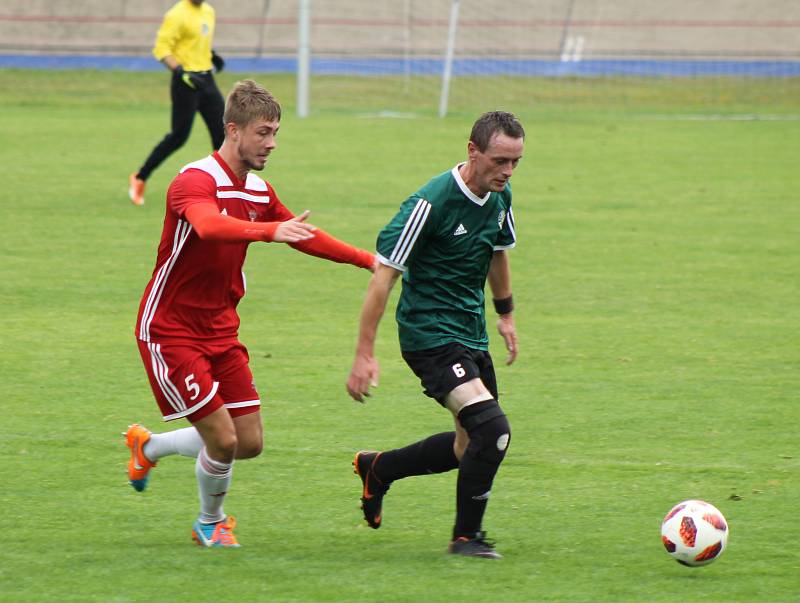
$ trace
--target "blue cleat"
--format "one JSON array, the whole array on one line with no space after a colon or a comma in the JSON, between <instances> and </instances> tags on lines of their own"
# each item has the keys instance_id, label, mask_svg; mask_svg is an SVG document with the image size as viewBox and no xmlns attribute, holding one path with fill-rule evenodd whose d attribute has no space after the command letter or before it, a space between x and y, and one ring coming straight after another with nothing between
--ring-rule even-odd
<instances>
[{"instance_id":1,"label":"blue cleat","mask_svg":"<svg viewBox=\"0 0 800 603\"><path fill-rule=\"evenodd\" d=\"M233 533L236 523L235 519L230 515L227 518L219 522L208 524L201 523L199 520L195 521L192 530L192 537L196 543L200 546L212 548L237 548L241 546Z\"/></svg>"}]
</instances>

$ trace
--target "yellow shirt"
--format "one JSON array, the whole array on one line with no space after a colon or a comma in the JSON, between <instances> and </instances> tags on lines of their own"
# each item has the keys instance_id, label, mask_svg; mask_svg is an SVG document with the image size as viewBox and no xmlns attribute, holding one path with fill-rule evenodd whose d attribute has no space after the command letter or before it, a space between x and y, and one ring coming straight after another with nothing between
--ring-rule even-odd
<instances>
[{"instance_id":1,"label":"yellow shirt","mask_svg":"<svg viewBox=\"0 0 800 603\"><path fill-rule=\"evenodd\" d=\"M159 61L171 54L186 71L206 71L212 68L211 55L213 35L215 27L215 11L208 3L204 2L196 7L190 0L180 0L165 14L163 22L157 34L153 54Z\"/></svg>"}]
</instances>

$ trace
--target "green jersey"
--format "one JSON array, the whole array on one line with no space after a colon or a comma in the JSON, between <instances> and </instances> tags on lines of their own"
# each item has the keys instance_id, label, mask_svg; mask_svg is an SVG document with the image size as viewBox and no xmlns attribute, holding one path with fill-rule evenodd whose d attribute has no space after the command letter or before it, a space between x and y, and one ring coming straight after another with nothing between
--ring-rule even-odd
<instances>
[{"instance_id":1,"label":"green jersey","mask_svg":"<svg viewBox=\"0 0 800 603\"><path fill-rule=\"evenodd\" d=\"M484 288L493 252L514 247L516 240L509 184L500 192L490 192L481 198L472 193L461 178L459 165L431 180L402 204L399 211L378 236L377 249L379 261L403 272L401 296L396 310L401 350L406 351L424 350L456 341L473 349L488 350L488 336L486 330Z\"/></svg>"}]
</instances>

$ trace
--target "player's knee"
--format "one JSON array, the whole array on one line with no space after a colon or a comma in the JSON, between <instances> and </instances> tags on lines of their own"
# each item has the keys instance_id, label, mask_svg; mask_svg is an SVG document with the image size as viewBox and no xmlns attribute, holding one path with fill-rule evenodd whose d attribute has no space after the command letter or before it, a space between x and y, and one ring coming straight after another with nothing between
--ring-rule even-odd
<instances>
[{"instance_id":1,"label":"player's knee","mask_svg":"<svg viewBox=\"0 0 800 603\"><path fill-rule=\"evenodd\" d=\"M223 462L231 462L236 458L237 452L238 441L235 431L218 433L213 436L210 440L206 442L206 447L211 458Z\"/></svg>"},{"instance_id":2,"label":"player's knee","mask_svg":"<svg viewBox=\"0 0 800 603\"><path fill-rule=\"evenodd\" d=\"M467 449L467 454L489 463L499 465L503 460L506 454L510 440L510 427L506 417L502 416L491 420L474 429L470 436L470 443Z\"/></svg>"},{"instance_id":3,"label":"player's knee","mask_svg":"<svg viewBox=\"0 0 800 603\"><path fill-rule=\"evenodd\" d=\"M174 147L176 150L180 148L187 142L189 137L188 134L179 134L174 137L173 140Z\"/></svg>"},{"instance_id":4,"label":"player's knee","mask_svg":"<svg viewBox=\"0 0 800 603\"><path fill-rule=\"evenodd\" d=\"M174 131L169 135L170 139L173 149L177 149L181 147L188 141L190 134L191 129L179 129Z\"/></svg>"},{"instance_id":5,"label":"player's knee","mask_svg":"<svg viewBox=\"0 0 800 603\"><path fill-rule=\"evenodd\" d=\"M254 458L260 455L263 449L263 440L259 439L255 439L253 440L240 440L237 447L236 456L237 459L247 459Z\"/></svg>"},{"instance_id":6,"label":"player's knee","mask_svg":"<svg viewBox=\"0 0 800 603\"><path fill-rule=\"evenodd\" d=\"M492 464L499 465L503 460L506 454L510 440L511 431L509 422L506 416L500 408L496 401L492 400L463 409L459 417L459 419L471 438L465 454Z\"/></svg>"}]
</instances>

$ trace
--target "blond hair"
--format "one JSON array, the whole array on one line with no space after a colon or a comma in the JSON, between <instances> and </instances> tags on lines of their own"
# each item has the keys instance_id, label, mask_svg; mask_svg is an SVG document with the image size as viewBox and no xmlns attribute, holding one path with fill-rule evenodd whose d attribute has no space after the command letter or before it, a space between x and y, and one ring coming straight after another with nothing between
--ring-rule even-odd
<instances>
[{"instance_id":1,"label":"blond hair","mask_svg":"<svg viewBox=\"0 0 800 603\"><path fill-rule=\"evenodd\" d=\"M277 100L264 88L252 80L248 79L236 83L227 98L223 118L224 124L235 123L239 128L243 128L253 121L261 118L271 121L280 121L281 115L281 107Z\"/></svg>"}]
</instances>

